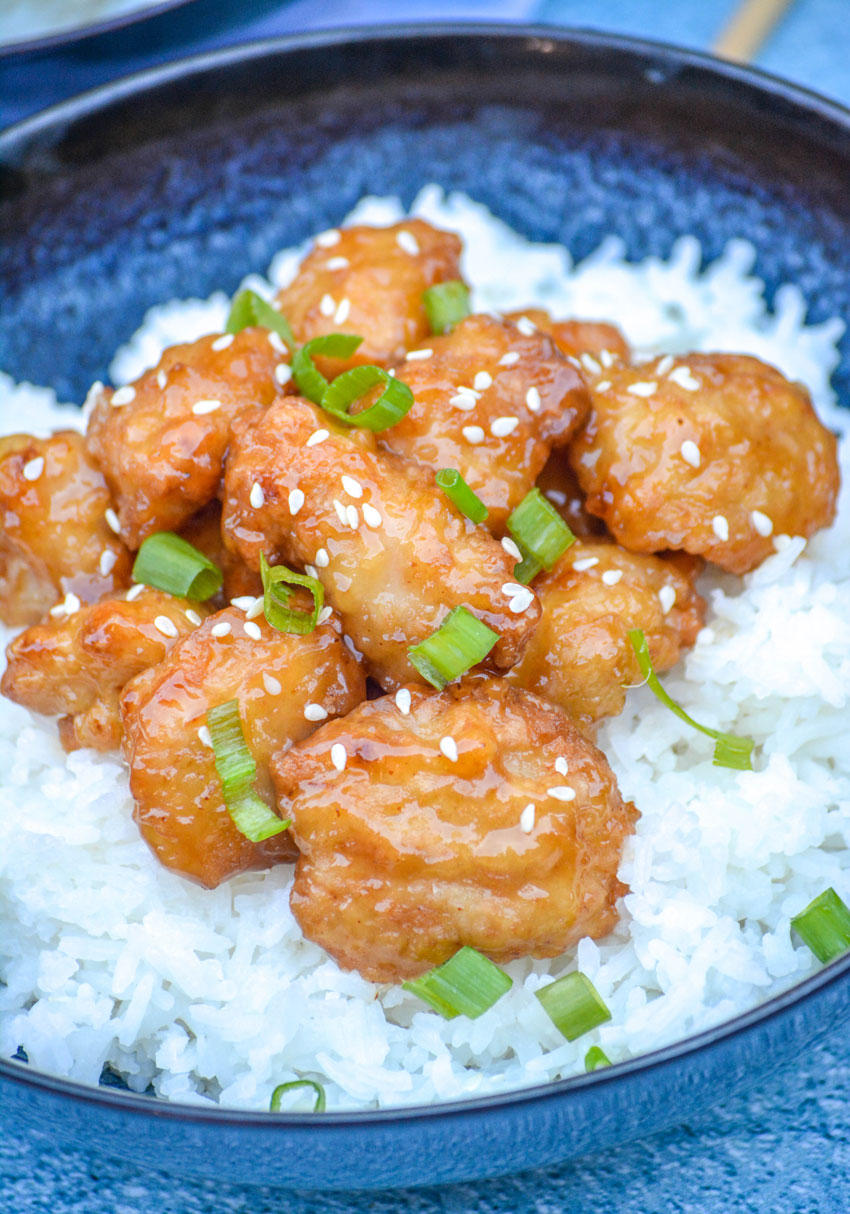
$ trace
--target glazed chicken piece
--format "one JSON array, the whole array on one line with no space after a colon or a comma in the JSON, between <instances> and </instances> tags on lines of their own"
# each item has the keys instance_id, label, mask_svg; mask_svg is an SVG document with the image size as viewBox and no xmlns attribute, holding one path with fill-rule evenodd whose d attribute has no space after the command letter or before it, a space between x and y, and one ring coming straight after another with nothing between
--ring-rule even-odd
<instances>
[{"instance_id":1,"label":"glazed chicken piece","mask_svg":"<svg viewBox=\"0 0 850 1214\"><path fill-rule=\"evenodd\" d=\"M251 327L238 333L204 337L190 344L167 348L157 365L132 384L114 391L97 385L90 395L91 410L86 440L89 452L100 465L115 495L122 539L134 551L152 532L177 529L218 494L231 420L246 406L267 405L281 392L290 375L289 356L277 335L266 329Z\"/></svg>"},{"instance_id":2,"label":"glazed chicken piece","mask_svg":"<svg viewBox=\"0 0 850 1214\"><path fill-rule=\"evenodd\" d=\"M130 556L106 520L111 516L111 498L105 479L86 454L83 437L74 431L60 431L45 439L19 434L0 438L0 618L11 627L36 623L60 598L90 602L129 584Z\"/></svg>"},{"instance_id":3,"label":"glazed chicken piece","mask_svg":"<svg viewBox=\"0 0 850 1214\"><path fill-rule=\"evenodd\" d=\"M631 553L612 543L590 540L573 544L550 572L539 575L534 584L541 601L542 619L521 662L507 676L511 683L539 694L564 709L585 731L601 718L619 714L624 708L627 686L640 683L643 677L627 634L631 628L644 631L656 673L675 666L683 648L693 644L704 620L705 603L693 587L700 563L692 558L674 559Z\"/></svg>"},{"instance_id":4,"label":"glazed chicken piece","mask_svg":"<svg viewBox=\"0 0 850 1214\"><path fill-rule=\"evenodd\" d=\"M559 450L552 453L537 479L536 486L552 504L576 536L589 538L605 536L606 530L603 522L586 511L584 497L566 452Z\"/></svg>"},{"instance_id":5,"label":"glazed chicken piece","mask_svg":"<svg viewBox=\"0 0 850 1214\"><path fill-rule=\"evenodd\" d=\"M523 318L537 329L549 335L564 354L575 360L582 361L583 356L590 356L591 364L583 363L583 370L592 370L611 365L615 361L629 363L631 352L628 342L617 327L606 322L575 320L556 321L543 309L529 308L507 314L506 319L515 323L521 323Z\"/></svg>"},{"instance_id":6,"label":"glazed chicken piece","mask_svg":"<svg viewBox=\"0 0 850 1214\"><path fill-rule=\"evenodd\" d=\"M202 605L148 588L133 588L130 597L111 597L68 613L63 604L53 608L48 619L18 635L7 648L7 667L0 684L2 694L32 710L47 715L64 714L59 722L60 739L66 751L88 746L103 752L120 746L122 734L119 700L121 689L139 672L162 661L177 639L192 632L206 612Z\"/></svg>"},{"instance_id":7,"label":"glazed chicken piece","mask_svg":"<svg viewBox=\"0 0 850 1214\"><path fill-rule=\"evenodd\" d=\"M289 321L299 344L335 331L363 336L363 343L348 361L316 357L315 363L329 379L349 367L367 363L388 366L404 357L405 352L424 342L431 332L422 299L423 291L439 283L460 279L461 242L456 235L436 229L423 220L411 219L389 227L354 226L321 234L303 261L293 282L279 293L276 304Z\"/></svg>"},{"instance_id":8,"label":"glazed chicken piece","mask_svg":"<svg viewBox=\"0 0 850 1214\"><path fill-rule=\"evenodd\" d=\"M750 571L774 551L773 536L783 534L808 536L834 519L839 481L835 438L818 420L805 387L789 382L779 371L747 355L695 354L674 360L669 356L635 367L613 367L603 372L610 388L593 387L593 413L570 449L570 458L587 498L587 509L602 519L617 540L630 550L644 552L679 549L702 556L734 574Z\"/></svg>"},{"instance_id":9,"label":"glazed chicken piece","mask_svg":"<svg viewBox=\"0 0 850 1214\"><path fill-rule=\"evenodd\" d=\"M623 843L638 816L633 806L623 802L605 756L580 734L563 711L496 678L476 676L439 694L412 688L363 704L346 718L323 726L307 741L274 756L272 766L280 812L293 819L292 831L300 852L290 906L306 937L322 945L342 965L373 981L392 982L418 975L469 944L500 964L522 956L557 956L582 937L606 935L616 921L615 901L625 890L616 877Z\"/></svg>"},{"instance_id":10,"label":"glazed chicken piece","mask_svg":"<svg viewBox=\"0 0 850 1214\"><path fill-rule=\"evenodd\" d=\"M272 563L303 566L322 581L327 599L341 614L345 630L366 659L370 672L386 691L421 678L409 661L407 650L433 633L453 606L464 605L501 637L488 657L501 669L518 661L540 614L533 593L513 583L514 559L482 528L475 526L450 504L425 468L390 453L378 451L373 434L341 425L305 400L289 396L266 411L247 412L234 423L232 444L226 467L223 526L227 540L253 569L259 567L261 552Z\"/></svg>"},{"instance_id":11,"label":"glazed chicken piece","mask_svg":"<svg viewBox=\"0 0 850 1214\"><path fill-rule=\"evenodd\" d=\"M501 533L510 513L532 487L553 446L565 445L589 411L590 399L580 376L547 336L537 331L525 336L516 326L487 315L473 315L460 322L449 335L428 338L429 357L408 359L396 373L413 391L415 403L404 418L381 435L382 446L434 469L451 468L458 471L490 510L486 526Z\"/></svg>"},{"instance_id":12,"label":"glazed chicken piece","mask_svg":"<svg viewBox=\"0 0 850 1214\"><path fill-rule=\"evenodd\" d=\"M254 619L232 606L210 617L171 650L165 660L134 678L124 690L121 703L124 728L124 752L130 767L130 787L136 803L134 816L147 843L165 866L211 889L242 870L267 867L294 858L293 844L286 831L255 845L237 829L226 808L205 721L208 709L237 698L245 740L257 764L256 792L273 808L274 801L268 762L272 753L310 735L319 720L349 712L365 697L365 679L358 662L343 643L339 618L332 614L309 635L284 634L272 628L261 614Z\"/></svg>"}]
</instances>

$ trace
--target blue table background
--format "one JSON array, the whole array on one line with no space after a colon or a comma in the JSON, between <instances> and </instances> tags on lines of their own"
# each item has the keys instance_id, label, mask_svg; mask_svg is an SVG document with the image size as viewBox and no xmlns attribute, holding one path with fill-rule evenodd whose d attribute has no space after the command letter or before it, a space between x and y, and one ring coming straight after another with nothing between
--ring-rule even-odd
<instances>
[{"instance_id":1,"label":"blue table background","mask_svg":"<svg viewBox=\"0 0 850 1214\"><path fill-rule=\"evenodd\" d=\"M845 1030L837 1030L818 1047L743 1096L671 1131L557 1168L471 1185L378 1194L286 1194L263 1188L245 1188L157 1175L102 1155L103 1144L92 1144L91 1152L60 1151L48 1135L19 1136L0 1114L0 1214L279 1214L367 1214L554 1214L568 1210L588 1214L841 1214L850 1211L850 1046ZM47 55L0 58L0 127L85 88L154 63L233 42L308 29L396 20L532 20L645 36L696 48L707 49L736 5L736 0L494 0L291 0L197 0L175 13ZM850 105L850 0L798 0L758 56L758 65Z\"/></svg>"}]
</instances>

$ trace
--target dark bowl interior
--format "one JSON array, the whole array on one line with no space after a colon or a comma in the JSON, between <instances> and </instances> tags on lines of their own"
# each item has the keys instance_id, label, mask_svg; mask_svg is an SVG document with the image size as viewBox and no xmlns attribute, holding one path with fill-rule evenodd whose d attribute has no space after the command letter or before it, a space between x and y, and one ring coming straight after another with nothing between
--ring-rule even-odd
<instances>
[{"instance_id":1,"label":"dark bowl interior","mask_svg":"<svg viewBox=\"0 0 850 1214\"><path fill-rule=\"evenodd\" d=\"M669 48L592 34L482 27L430 28L324 34L238 48L144 74L46 112L0 137L0 368L78 401L156 301L233 289L247 270L265 270L274 251L338 222L364 193L397 193L408 203L425 182L466 191L532 239L561 241L579 258L612 232L624 238L630 258L668 254L677 236L694 233L711 261L734 236L753 241L769 298L785 281L800 284L814 321L850 313L849 115L838 107L770 78ZM791 1058L850 1010L849 956L780 997L712 1032L612 1069L522 1092L429 1109L299 1117L189 1108L43 1076L16 1062L0 1061L0 1107L10 1127L31 1126L156 1167L237 1181L317 1188L430 1184L553 1163L680 1121ZM835 384L845 404L850 396L850 339L845 337Z\"/></svg>"}]
</instances>

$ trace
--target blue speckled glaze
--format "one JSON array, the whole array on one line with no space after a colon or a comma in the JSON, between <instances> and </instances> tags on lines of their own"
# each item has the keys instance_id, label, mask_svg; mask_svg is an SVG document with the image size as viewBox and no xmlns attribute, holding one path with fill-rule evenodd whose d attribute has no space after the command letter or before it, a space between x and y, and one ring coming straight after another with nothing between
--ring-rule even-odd
<instances>
[{"instance_id":1,"label":"blue speckled glaze","mask_svg":"<svg viewBox=\"0 0 850 1214\"><path fill-rule=\"evenodd\" d=\"M80 400L93 378L104 377L111 353L139 324L147 307L164 299L232 289L249 269L264 270L274 250L337 222L364 192L398 193L407 201L429 180L465 190L533 239L561 240L580 258L613 231L624 239L630 256L666 255L677 236L694 232L711 260L733 236L753 241L769 296L785 281L800 284L815 320L850 312L850 206L850 121L841 109L765 78L681 52L601 36L482 29L320 36L233 50L151 73L59 108L0 137L0 365L17 378L52 384L62 397ZM237 1182L324 1189L432 1184L551 1164L674 1124L741 1089L850 1014L850 958L844 958L793 991L729 1025L644 1059L535 1090L435 1109L300 1117L182 1108L111 1089L88 1089L33 1073L23 1064L0 1061L0 1114L4 1125L48 1130L71 1144L89 1144L149 1166ZM846 338L835 383L846 404L850 394L850 345Z\"/></svg>"}]
</instances>

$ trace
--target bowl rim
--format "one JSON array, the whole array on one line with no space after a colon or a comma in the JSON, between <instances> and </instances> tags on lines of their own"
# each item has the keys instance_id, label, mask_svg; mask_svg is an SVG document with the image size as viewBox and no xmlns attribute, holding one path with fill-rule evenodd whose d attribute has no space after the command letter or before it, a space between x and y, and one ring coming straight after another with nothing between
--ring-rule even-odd
<instances>
[{"instance_id":1,"label":"bowl rim","mask_svg":"<svg viewBox=\"0 0 850 1214\"><path fill-rule=\"evenodd\" d=\"M125 75L59 102L0 131L0 165L53 131L60 139L70 124L132 97L175 82L255 60L352 43L488 39L526 43L528 52L546 53L548 44L622 52L660 64L698 68L737 86L753 88L842 128L850 143L850 108L772 73L673 44L577 27L519 23L467 22L408 22L340 27L245 41L187 56ZM343 1128L392 1122L398 1124L473 1114L485 1115L504 1108L532 1105L588 1087L601 1088L636 1074L654 1072L786 1015L812 995L846 983L850 970L850 951L763 1002L698 1033L599 1070L517 1088L422 1105L402 1105L376 1109L329 1110L319 1113L276 1112L164 1100L128 1090L91 1084L35 1069L23 1061L0 1058L0 1080L48 1092L83 1105L105 1106L126 1113L192 1124L224 1122L237 1127ZM190 0L165 0L164 9ZM826 1033L836 1022L821 1027Z\"/></svg>"},{"instance_id":2,"label":"bowl rim","mask_svg":"<svg viewBox=\"0 0 850 1214\"><path fill-rule=\"evenodd\" d=\"M166 14L186 6L195 0L139 0L138 7L91 22L52 29L44 33L0 43L0 61L59 52L84 40L118 32L152 18Z\"/></svg>"}]
</instances>

